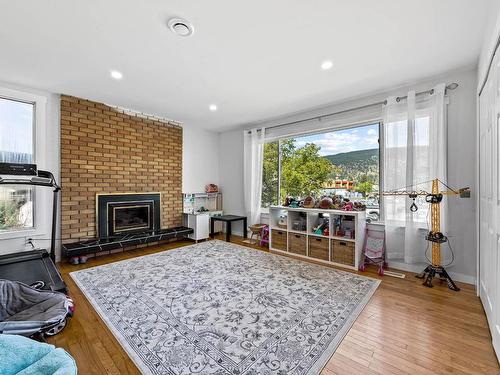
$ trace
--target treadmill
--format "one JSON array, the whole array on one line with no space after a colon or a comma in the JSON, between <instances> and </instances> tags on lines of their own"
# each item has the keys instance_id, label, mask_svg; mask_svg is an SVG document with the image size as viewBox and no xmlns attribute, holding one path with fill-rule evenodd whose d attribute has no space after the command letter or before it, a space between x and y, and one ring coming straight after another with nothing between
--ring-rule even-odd
<instances>
[{"instance_id":1,"label":"treadmill","mask_svg":"<svg viewBox=\"0 0 500 375\"><path fill-rule=\"evenodd\" d=\"M29 285L37 284L43 283L41 289L61 292L67 294L68 289L61 276L55 264L55 250L58 198L59 193L61 189L51 172L38 170L36 164L0 163L0 185L23 185L47 187L53 189L53 205L51 234L50 253L44 249L37 249L2 255L0 257L0 279L5 279L13 281L19 281ZM9 177L1 177L9 174Z\"/></svg>"}]
</instances>

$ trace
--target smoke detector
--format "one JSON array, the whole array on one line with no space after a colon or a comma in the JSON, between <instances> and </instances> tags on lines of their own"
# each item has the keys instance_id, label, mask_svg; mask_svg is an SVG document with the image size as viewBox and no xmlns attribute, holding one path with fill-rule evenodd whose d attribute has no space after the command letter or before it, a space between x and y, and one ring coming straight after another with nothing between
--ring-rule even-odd
<instances>
[{"instance_id":1,"label":"smoke detector","mask_svg":"<svg viewBox=\"0 0 500 375\"><path fill-rule=\"evenodd\" d=\"M186 37L192 35L194 32L194 28L192 24L187 21L183 19L178 18L174 18L168 21L168 26L171 31L175 34L179 36Z\"/></svg>"}]
</instances>

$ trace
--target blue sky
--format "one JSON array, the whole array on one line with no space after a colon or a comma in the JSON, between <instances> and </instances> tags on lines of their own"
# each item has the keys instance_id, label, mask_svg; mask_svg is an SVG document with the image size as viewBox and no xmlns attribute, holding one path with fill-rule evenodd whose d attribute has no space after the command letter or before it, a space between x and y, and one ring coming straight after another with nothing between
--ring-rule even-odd
<instances>
[{"instance_id":1,"label":"blue sky","mask_svg":"<svg viewBox=\"0 0 500 375\"><path fill-rule=\"evenodd\" d=\"M296 137L296 144L299 148L307 143L313 143L321 147L320 154L322 156L360 150L378 148L378 124L374 124L365 126L325 133L301 137Z\"/></svg>"},{"instance_id":2,"label":"blue sky","mask_svg":"<svg viewBox=\"0 0 500 375\"><path fill-rule=\"evenodd\" d=\"M32 127L33 105L31 104L14 101L0 98L0 151L5 151L23 153L32 153L33 149L32 138Z\"/></svg>"}]
</instances>

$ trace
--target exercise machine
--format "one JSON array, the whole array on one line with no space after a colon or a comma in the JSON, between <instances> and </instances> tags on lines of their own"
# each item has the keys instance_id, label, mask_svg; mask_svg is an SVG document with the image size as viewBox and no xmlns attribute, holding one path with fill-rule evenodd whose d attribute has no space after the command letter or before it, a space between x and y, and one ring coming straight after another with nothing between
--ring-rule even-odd
<instances>
[{"instance_id":1,"label":"exercise machine","mask_svg":"<svg viewBox=\"0 0 500 375\"><path fill-rule=\"evenodd\" d=\"M419 209L414 200L419 196L425 196L425 201L431 205L431 226L430 230L426 236L426 240L430 242L432 247L432 258L430 264L419 274L415 276L418 278L425 279L423 285L427 287L433 287L432 281L435 276L439 276L441 280L446 281L449 288L454 291L459 291L460 289L454 282L444 267L441 262L441 244L448 242L448 238L441 231L440 222L440 205L444 196L458 196L461 198L470 198L470 187L462 188L457 191L452 189L437 178L432 181L432 189L430 193L423 190L406 190L409 188L415 188L422 183L407 187L403 189L399 189L383 192L382 195L389 196L407 196L412 199L412 203L410 207L410 211L415 212ZM440 184L447 188L441 191L438 189Z\"/></svg>"},{"instance_id":2,"label":"exercise machine","mask_svg":"<svg viewBox=\"0 0 500 375\"><path fill-rule=\"evenodd\" d=\"M67 293L67 287L62 278L55 264L55 251L58 197L61 189L51 172L41 170L37 170L37 166L32 164L0 163L0 176L8 175L10 177L0 177L0 185L22 185L46 187L53 189L53 200L52 221L50 245L50 252L44 249L37 249L8 254L0 256L0 279L3 279L22 282L28 285L36 285L37 288Z\"/></svg>"}]
</instances>

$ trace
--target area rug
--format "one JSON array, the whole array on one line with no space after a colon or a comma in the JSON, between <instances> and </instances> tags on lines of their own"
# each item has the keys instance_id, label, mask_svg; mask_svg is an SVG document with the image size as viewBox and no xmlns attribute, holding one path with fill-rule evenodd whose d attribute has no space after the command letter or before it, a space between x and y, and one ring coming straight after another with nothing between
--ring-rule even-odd
<instances>
[{"instance_id":1,"label":"area rug","mask_svg":"<svg viewBox=\"0 0 500 375\"><path fill-rule=\"evenodd\" d=\"M72 277L143 374L207 374L256 375L319 374L338 345L377 288L380 281L355 274L215 240L70 273Z\"/></svg>"}]
</instances>

